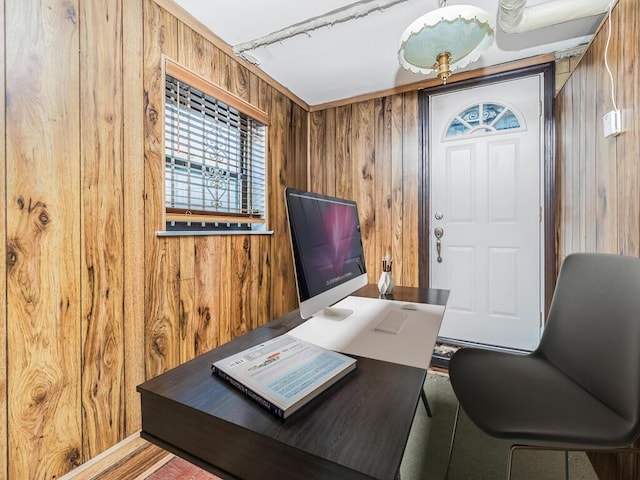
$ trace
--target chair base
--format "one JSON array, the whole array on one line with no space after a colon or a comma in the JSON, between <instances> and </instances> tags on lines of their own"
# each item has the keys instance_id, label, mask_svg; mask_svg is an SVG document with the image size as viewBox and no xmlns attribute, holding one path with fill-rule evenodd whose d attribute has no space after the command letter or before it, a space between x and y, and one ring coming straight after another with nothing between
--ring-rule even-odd
<instances>
[{"instance_id":1,"label":"chair base","mask_svg":"<svg viewBox=\"0 0 640 480\"><path fill-rule=\"evenodd\" d=\"M558 447L535 446L515 444L511 446L509 452L506 479L511 480L513 457L516 450L562 451L565 453L565 479L569 480L569 472L568 451L574 451L608 453L626 453L633 454L636 460L633 469L633 480L640 480L640 473L638 469L638 464L637 459L640 452L640 448L627 447L604 449L573 449L569 450ZM460 404L458 403L454 420L445 476L445 480L448 479L458 422L460 411Z\"/></svg>"},{"instance_id":2,"label":"chair base","mask_svg":"<svg viewBox=\"0 0 640 480\"><path fill-rule=\"evenodd\" d=\"M509 452L506 480L510 480L511 478L513 455L516 450L528 450L551 451L563 451L565 454L565 479L569 480L569 475L568 450L558 447L533 446L529 445L512 445ZM607 453L626 453L633 454L636 459L640 452L640 448L622 448L600 449L591 450L587 449L571 449L570 451L594 452ZM638 480L638 475L637 460L634 464L633 475L633 480Z\"/></svg>"}]
</instances>

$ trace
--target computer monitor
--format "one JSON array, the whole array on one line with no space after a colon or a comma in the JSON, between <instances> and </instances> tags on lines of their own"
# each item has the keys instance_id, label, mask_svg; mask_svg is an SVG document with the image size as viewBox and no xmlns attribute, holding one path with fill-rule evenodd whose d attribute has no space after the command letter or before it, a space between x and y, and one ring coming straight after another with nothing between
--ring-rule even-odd
<instances>
[{"instance_id":1,"label":"computer monitor","mask_svg":"<svg viewBox=\"0 0 640 480\"><path fill-rule=\"evenodd\" d=\"M352 312L347 309L330 308L331 306L368 283L357 208L356 202L335 197L289 188L284 192L294 261L296 282L301 317L306 319L322 311L322 315L334 318L345 318Z\"/></svg>"}]
</instances>

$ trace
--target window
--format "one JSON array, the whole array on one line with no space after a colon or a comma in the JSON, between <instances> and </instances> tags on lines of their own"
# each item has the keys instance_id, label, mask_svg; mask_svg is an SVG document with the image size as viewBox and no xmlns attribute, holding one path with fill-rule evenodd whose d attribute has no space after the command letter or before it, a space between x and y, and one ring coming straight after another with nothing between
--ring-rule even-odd
<instances>
[{"instance_id":1,"label":"window","mask_svg":"<svg viewBox=\"0 0 640 480\"><path fill-rule=\"evenodd\" d=\"M495 133L507 130L521 129L521 123L512 110L505 106L495 103L480 103L467 108L456 115L449 125L446 132L446 139L480 133Z\"/></svg>"},{"instance_id":2,"label":"window","mask_svg":"<svg viewBox=\"0 0 640 480\"><path fill-rule=\"evenodd\" d=\"M266 136L268 119L266 114L168 60L165 77L165 202L167 231L264 231L266 222Z\"/></svg>"}]
</instances>

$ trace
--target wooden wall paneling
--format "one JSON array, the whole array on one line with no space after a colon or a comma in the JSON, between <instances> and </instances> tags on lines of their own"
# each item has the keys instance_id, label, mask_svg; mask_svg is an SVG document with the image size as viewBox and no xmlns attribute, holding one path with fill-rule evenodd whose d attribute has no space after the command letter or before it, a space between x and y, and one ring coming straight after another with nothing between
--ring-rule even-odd
<instances>
[{"instance_id":1,"label":"wooden wall paneling","mask_svg":"<svg viewBox=\"0 0 640 480\"><path fill-rule=\"evenodd\" d=\"M368 278L370 283L377 282L378 278L376 272L380 272L379 262L376 258L375 240L376 236L376 228L375 207L376 203L374 175L375 171L374 114L374 100L369 100L353 105L352 116L351 145L352 164L351 175L353 185L352 190L353 199L358 203L358 208L364 252L367 265Z\"/></svg>"},{"instance_id":2,"label":"wooden wall paneling","mask_svg":"<svg viewBox=\"0 0 640 480\"><path fill-rule=\"evenodd\" d=\"M252 328L261 326L274 318L272 311L271 298L271 246L273 242L272 236L252 235L251 240L252 304L252 318L251 322ZM251 83L251 98L257 107L270 114L272 88L260 78L255 78ZM268 161L267 170L267 184L271 184L271 179L274 174L271 161ZM271 199L267 198L267 211L268 219L272 218L271 211ZM266 228L272 228L269 224Z\"/></svg>"},{"instance_id":3,"label":"wooden wall paneling","mask_svg":"<svg viewBox=\"0 0 640 480\"><path fill-rule=\"evenodd\" d=\"M130 436L141 428L141 416L139 395L136 390L136 386L145 380L145 354L144 343L140 340L145 338L145 290L144 286L145 278L144 268L145 262L144 161L144 142L143 138L144 122L143 68L141 60L143 56L143 0L122 1L123 40L122 44L123 58L123 132L124 152L122 161L126 168L123 181L124 195L124 230L123 234L124 246L124 307L125 391L125 436Z\"/></svg>"},{"instance_id":4,"label":"wooden wall paneling","mask_svg":"<svg viewBox=\"0 0 640 480\"><path fill-rule=\"evenodd\" d=\"M0 438L6 444L8 438L7 423L7 341L7 283L6 270L8 259L6 252L6 222L0 220L0 259L6 259L0 262ZM1 209L5 219L7 218L6 164L6 153L5 142L0 149L0 197L3 201ZM8 453L7 448L0 448L0 479L8 479ZM5 104L6 94L0 98L0 130L3 142L5 138ZM0 91L5 92L5 77L6 73L5 64L5 57L3 53L0 57ZM5 35L0 35L0 51L5 53ZM0 11L0 23L5 29L5 16L4 7Z\"/></svg>"},{"instance_id":5,"label":"wooden wall paneling","mask_svg":"<svg viewBox=\"0 0 640 480\"><path fill-rule=\"evenodd\" d=\"M180 361L185 362L213 347L218 338L218 332L211 329L216 326L211 320L212 313L214 316L212 301L216 296L206 292L213 278L205 268L214 266L202 253L214 251L209 247L218 239L196 236L184 236L179 238L180 248L180 316L179 320L180 330ZM210 42L179 20L177 26L177 62L215 85L219 85L219 52ZM198 266L197 262L205 262Z\"/></svg>"},{"instance_id":6,"label":"wooden wall paneling","mask_svg":"<svg viewBox=\"0 0 640 480\"><path fill-rule=\"evenodd\" d=\"M603 115L611 109L609 77L604 65L604 49L606 42L606 36L603 29L594 40L591 47L594 52L594 59L596 83L595 97L597 101L596 106L596 117L588 123L589 130L595 132L597 140L596 149L596 172L597 192L596 217L597 221L596 238L597 251L608 253L617 253L618 247L618 200L616 190L617 174L616 155L616 138L604 138L602 122ZM615 59L618 45L617 36L612 36L611 43L609 48L611 60ZM616 62L611 61L610 66L615 78L617 71Z\"/></svg>"},{"instance_id":7,"label":"wooden wall paneling","mask_svg":"<svg viewBox=\"0 0 640 480\"><path fill-rule=\"evenodd\" d=\"M330 160L331 152L331 145L327 139L327 132L326 111L319 111L310 113L310 130L309 147L310 161L308 189L313 192L326 193L326 184L329 178L333 179L326 173L326 167Z\"/></svg>"},{"instance_id":8,"label":"wooden wall paneling","mask_svg":"<svg viewBox=\"0 0 640 480\"><path fill-rule=\"evenodd\" d=\"M151 378L179 364L180 358L179 325L179 242L176 238L156 237L155 232L163 228L164 214L164 157L163 124L164 89L163 54L175 59L177 55L178 24L176 19L157 6L152 0L146 0L144 6L144 38L145 158L145 320L146 376Z\"/></svg>"},{"instance_id":9,"label":"wooden wall paneling","mask_svg":"<svg viewBox=\"0 0 640 480\"><path fill-rule=\"evenodd\" d=\"M393 224L392 207L393 203L392 186L392 174L393 164L391 152L391 134L392 104L391 97L384 97L374 100L375 162L374 183L375 197L375 229L376 233L375 254L373 260L373 271L374 279L377 280L382 270L382 259L386 254L395 255L392 248L393 240Z\"/></svg>"},{"instance_id":10,"label":"wooden wall paneling","mask_svg":"<svg viewBox=\"0 0 640 480\"><path fill-rule=\"evenodd\" d=\"M417 91L404 94L403 147L403 257L403 270L402 285L409 286L418 286L418 187L419 153L418 130L419 126L418 97Z\"/></svg>"},{"instance_id":11,"label":"wooden wall paneling","mask_svg":"<svg viewBox=\"0 0 640 480\"><path fill-rule=\"evenodd\" d=\"M559 93L556 107L556 122L558 130L558 160L560 199L563 205L562 214L558 220L560 240L559 262L568 254L582 250L624 254L634 256L640 256L640 136L637 113L640 67L637 60L640 33L637 3L633 0L619 0L613 11L612 20L613 27L608 59L614 79L618 106L623 112L623 133L616 138L604 138L602 120L603 115L614 108L611 96L611 84L604 62L609 25L605 24L599 31L572 75ZM630 478L638 461L629 455L590 453L589 457L599 478L603 480ZM575 208L581 208L578 218L571 210ZM576 241L576 229L584 236ZM570 192L578 190L578 197ZM573 166L581 161L579 169Z\"/></svg>"},{"instance_id":12,"label":"wooden wall paneling","mask_svg":"<svg viewBox=\"0 0 640 480\"><path fill-rule=\"evenodd\" d=\"M192 319L193 325L190 329L190 340L193 346L193 355L199 355L214 348L220 344L219 331L220 319L219 302L222 279L222 273L219 268L219 245L224 239L217 237L203 236L195 238L194 283L194 315Z\"/></svg>"},{"instance_id":13,"label":"wooden wall paneling","mask_svg":"<svg viewBox=\"0 0 640 480\"><path fill-rule=\"evenodd\" d=\"M585 192L584 199L585 223L585 251L595 252L597 248L596 243L596 199L597 195L596 188L596 164L598 160L596 154L597 135L587 127L587 119L596 118L596 102L591 92L595 91L596 83L594 72L593 55L590 54L588 62L584 57L582 66L584 82L584 102L583 109L584 115L582 115L585 133L584 138L584 153L585 167L583 188Z\"/></svg>"},{"instance_id":14,"label":"wooden wall paneling","mask_svg":"<svg viewBox=\"0 0 640 480\"><path fill-rule=\"evenodd\" d=\"M80 278L80 143L78 3L73 1L7 0L5 4L6 106L7 289L8 427L8 478L55 478L79 464L82 458L81 407Z\"/></svg>"},{"instance_id":15,"label":"wooden wall paneling","mask_svg":"<svg viewBox=\"0 0 640 480\"><path fill-rule=\"evenodd\" d=\"M619 38L618 53L614 58L619 58L618 73L614 78L616 79L617 105L623 112L623 133L617 138L618 170L618 195L621 207L618 211L618 223L620 230L618 250L621 254L639 257L640 253L640 172L639 168L640 150L640 137L637 133L640 129L640 123L636 109L640 102L640 64L638 60L638 42L640 38L640 12L637 4L627 2L621 4L617 11L613 28ZM613 49L611 57L615 55Z\"/></svg>"},{"instance_id":16,"label":"wooden wall paneling","mask_svg":"<svg viewBox=\"0 0 640 480\"><path fill-rule=\"evenodd\" d=\"M562 230L563 220L562 212L564 189L564 162L560 159L564 158L563 142L564 136L564 123L560 122L556 122L555 126L556 144L556 156L558 160L555 165L556 196L555 217L555 248L557 255L557 261L564 256L564 250ZM558 118L563 115L565 111L564 104L564 95L559 91L554 100L554 118ZM558 271L558 265L556 265L556 271Z\"/></svg>"},{"instance_id":17,"label":"wooden wall paneling","mask_svg":"<svg viewBox=\"0 0 640 480\"><path fill-rule=\"evenodd\" d=\"M571 222L573 226L571 243L573 251L582 251L581 242L583 231L582 211L583 207L582 199L583 183L581 178L582 172L581 166L582 160L581 152L582 148L581 138L583 129L583 118L580 114L572 116L573 124L573 148L570 153L571 157L572 178L577 188L572 188L570 192L572 197L571 202L572 207L571 212ZM584 104L581 94L581 76L580 71L576 71L572 78L574 87L572 97L573 105L579 112Z\"/></svg>"},{"instance_id":18,"label":"wooden wall paneling","mask_svg":"<svg viewBox=\"0 0 640 480\"><path fill-rule=\"evenodd\" d=\"M588 214L586 200L587 191L586 184L586 137L589 133L586 127L586 115L580 115L573 118L576 120L575 129L577 133L578 140L576 152L577 156L574 166L580 187L577 191L579 210L577 248L581 251L585 251L586 247L586 238L588 235L586 228L586 218ZM575 100L579 107L580 111L585 112L588 101L586 94L586 76L583 69L577 71L575 95Z\"/></svg>"},{"instance_id":19,"label":"wooden wall paneling","mask_svg":"<svg viewBox=\"0 0 640 480\"><path fill-rule=\"evenodd\" d=\"M343 105L345 106L336 107L335 112L336 123L335 144L335 165L336 177L335 184L336 196L344 198L352 198L352 178L348 173L352 170L351 165L352 159L351 144L350 140L351 136L352 120L352 105Z\"/></svg>"},{"instance_id":20,"label":"wooden wall paneling","mask_svg":"<svg viewBox=\"0 0 640 480\"><path fill-rule=\"evenodd\" d=\"M272 295L273 315L277 317L289 311L296 306L296 293L293 278L293 263L289 243L288 230L284 200L284 188L288 186L296 187L296 178L289 173L296 168L292 165L295 160L291 152L291 135L295 133L291 131L291 102L287 101L281 94L273 91L271 107L271 123L269 131L269 159L273 173L269 182L270 212L270 224L273 232L271 256L272 278Z\"/></svg>"},{"instance_id":21,"label":"wooden wall paneling","mask_svg":"<svg viewBox=\"0 0 640 480\"><path fill-rule=\"evenodd\" d=\"M392 235L391 242L391 252L395 260L392 268L394 281L399 285L404 285L404 265L405 261L404 250L404 228L403 220L404 198L403 188L404 172L403 150L404 110L404 102L403 95L394 95L391 99L391 135L390 139L391 147L390 151L391 173L391 191L392 209L391 214L392 220L391 231Z\"/></svg>"},{"instance_id":22,"label":"wooden wall paneling","mask_svg":"<svg viewBox=\"0 0 640 480\"><path fill-rule=\"evenodd\" d=\"M199 348L198 323L196 320L196 299L195 295L196 289L196 278L195 274L196 266L195 236L181 236L175 239L178 243L179 253L179 276L177 280L179 301L178 308L178 318L177 318L179 338L179 363L183 363L193 358L197 355Z\"/></svg>"},{"instance_id":23,"label":"wooden wall paneling","mask_svg":"<svg viewBox=\"0 0 640 480\"><path fill-rule=\"evenodd\" d=\"M256 235L250 235L251 247L251 263L250 267L251 277L251 306L250 329L254 329L265 324L272 318L270 310L270 281L269 268L270 254L269 249L270 243L270 236Z\"/></svg>"},{"instance_id":24,"label":"wooden wall paneling","mask_svg":"<svg viewBox=\"0 0 640 480\"><path fill-rule=\"evenodd\" d=\"M217 327L219 344L223 344L233 339L233 323L234 319L231 316L231 309L233 294L230 278L232 265L231 258L231 245L230 236L225 236L216 237L215 248L215 257L216 262L214 272L219 278L219 295L216 299L216 310L218 318L218 323Z\"/></svg>"},{"instance_id":25,"label":"wooden wall paneling","mask_svg":"<svg viewBox=\"0 0 640 480\"><path fill-rule=\"evenodd\" d=\"M292 112L291 121L291 129L294 133L292 136L292 143L291 147L294 160L295 170L295 184L304 189L308 189L307 176L308 178L308 132L309 128L308 119L308 112L295 103L291 103ZM288 229L285 233L288 240Z\"/></svg>"},{"instance_id":26,"label":"wooden wall paneling","mask_svg":"<svg viewBox=\"0 0 640 480\"><path fill-rule=\"evenodd\" d=\"M336 196L336 176L340 174L336 170L336 108L332 108L325 111L326 139L326 150L323 163L324 167L325 182L324 183L324 191L327 195ZM313 134L309 136L313 139Z\"/></svg>"},{"instance_id":27,"label":"wooden wall paneling","mask_svg":"<svg viewBox=\"0 0 640 480\"><path fill-rule=\"evenodd\" d=\"M251 241L244 235L233 235L228 238L230 251L228 270L231 292L231 304L230 317L232 330L230 335L235 338L247 332L250 324L251 306L250 284L251 274L250 270L251 262ZM227 91L246 101L251 102L251 79L249 71L233 58L227 56L221 84Z\"/></svg>"},{"instance_id":28,"label":"wooden wall paneling","mask_svg":"<svg viewBox=\"0 0 640 480\"><path fill-rule=\"evenodd\" d=\"M563 127L564 135L561 142L563 149L563 159L562 163L563 179L564 186L574 185L573 178L573 103L572 90L568 88L563 91L564 107L565 105ZM572 235L573 225L571 212L574 206L572 200L572 194L573 188L563 188L561 201L562 209L563 229L562 227L563 249L565 255L574 251L572 243L573 237ZM571 77L565 85L569 84L572 89L575 82Z\"/></svg>"},{"instance_id":29,"label":"wooden wall paneling","mask_svg":"<svg viewBox=\"0 0 640 480\"><path fill-rule=\"evenodd\" d=\"M307 166L308 158L308 139L307 135L308 129L308 117L307 112L303 111L299 106L291 103L291 115L289 120L292 133L290 140L290 150L293 161L292 162L293 170L290 172L292 176L292 183L295 185L302 185L304 190L308 190L308 170Z\"/></svg>"},{"instance_id":30,"label":"wooden wall paneling","mask_svg":"<svg viewBox=\"0 0 640 480\"><path fill-rule=\"evenodd\" d=\"M220 51L202 36L180 21L178 21L177 56L176 60L181 65L207 80L215 85L220 85Z\"/></svg>"},{"instance_id":31,"label":"wooden wall paneling","mask_svg":"<svg viewBox=\"0 0 640 480\"><path fill-rule=\"evenodd\" d=\"M179 339L179 362L183 363L195 357L199 348L200 337L198 333L199 323L196 318L196 302L195 294L196 290L195 266L196 256L196 236L183 236L175 239L179 244L179 315L178 319ZM175 59L181 65L205 78L210 79L213 62L207 62L203 61L204 52L207 42L182 22L177 21L177 46Z\"/></svg>"},{"instance_id":32,"label":"wooden wall paneling","mask_svg":"<svg viewBox=\"0 0 640 480\"><path fill-rule=\"evenodd\" d=\"M231 308L230 312L232 329L232 338L237 338L250 330L251 320L251 282L252 278L251 265L251 241L248 235L233 235L231 238L230 264L231 263L230 281L231 287Z\"/></svg>"},{"instance_id":33,"label":"wooden wall paneling","mask_svg":"<svg viewBox=\"0 0 640 480\"><path fill-rule=\"evenodd\" d=\"M81 182L82 336L82 399L83 461L88 460L125 438L124 413L124 315L123 162L122 41L122 2L83 0L80 6L80 25L92 26L80 29L80 92Z\"/></svg>"}]
</instances>

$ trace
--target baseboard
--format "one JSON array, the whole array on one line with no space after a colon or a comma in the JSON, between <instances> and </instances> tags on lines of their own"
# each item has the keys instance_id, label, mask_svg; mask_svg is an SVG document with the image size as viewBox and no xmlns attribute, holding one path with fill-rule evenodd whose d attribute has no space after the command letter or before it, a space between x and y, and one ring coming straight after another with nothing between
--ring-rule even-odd
<instances>
[{"instance_id":1,"label":"baseboard","mask_svg":"<svg viewBox=\"0 0 640 480\"><path fill-rule=\"evenodd\" d=\"M140 437L140 431L126 438L112 447L86 462L58 479L60 480L94 480L98 479L116 466L129 459L149 447L150 443ZM144 472L149 475L172 459L174 455L167 452L166 457L152 465Z\"/></svg>"}]
</instances>

